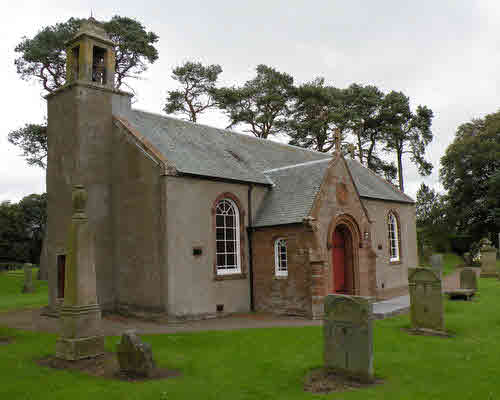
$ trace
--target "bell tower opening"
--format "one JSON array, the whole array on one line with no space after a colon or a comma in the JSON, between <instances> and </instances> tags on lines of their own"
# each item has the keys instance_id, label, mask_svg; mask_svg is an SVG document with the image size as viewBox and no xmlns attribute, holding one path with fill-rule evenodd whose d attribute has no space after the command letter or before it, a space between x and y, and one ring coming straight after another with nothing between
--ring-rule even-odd
<instances>
[{"instance_id":1,"label":"bell tower opening","mask_svg":"<svg viewBox=\"0 0 500 400\"><path fill-rule=\"evenodd\" d=\"M92 81L100 84L105 85L106 83L106 49L94 45L93 50L92 76Z\"/></svg>"}]
</instances>

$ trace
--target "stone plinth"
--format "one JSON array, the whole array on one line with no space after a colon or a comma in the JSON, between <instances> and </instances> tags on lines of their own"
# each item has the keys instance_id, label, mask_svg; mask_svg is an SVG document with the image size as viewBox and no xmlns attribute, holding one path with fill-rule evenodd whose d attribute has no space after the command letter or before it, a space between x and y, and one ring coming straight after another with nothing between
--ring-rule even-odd
<instances>
[{"instance_id":1,"label":"stone plinth","mask_svg":"<svg viewBox=\"0 0 500 400\"><path fill-rule=\"evenodd\" d=\"M373 299L368 297L339 295L329 295L324 298L324 353L325 367L333 370L338 373L364 381L372 382L374 378L373 367L373 330L372 305Z\"/></svg>"},{"instance_id":2,"label":"stone plinth","mask_svg":"<svg viewBox=\"0 0 500 400\"><path fill-rule=\"evenodd\" d=\"M97 300L93 236L90 231L85 211L87 196L82 186L75 186L73 193L73 213L67 246L67 257L65 279L64 301L60 311L61 329L61 336L56 343L56 356L63 359L72 360L94 357L104 352L104 339L100 332L101 312Z\"/></svg>"},{"instance_id":3,"label":"stone plinth","mask_svg":"<svg viewBox=\"0 0 500 400\"><path fill-rule=\"evenodd\" d=\"M444 331L444 310L441 281L438 274L431 269L425 268L409 268L408 273L410 300L410 312L412 328L417 330L424 329L439 331Z\"/></svg>"},{"instance_id":4,"label":"stone plinth","mask_svg":"<svg viewBox=\"0 0 500 400\"><path fill-rule=\"evenodd\" d=\"M25 293L32 293L33 291L32 269L32 264L26 263L23 268L24 270L24 282L22 292Z\"/></svg>"},{"instance_id":5,"label":"stone plinth","mask_svg":"<svg viewBox=\"0 0 500 400\"><path fill-rule=\"evenodd\" d=\"M477 282L477 276L474 268L466 267L468 268L463 268L460 273L460 288L463 289L468 289L477 290L478 287Z\"/></svg>"}]
</instances>

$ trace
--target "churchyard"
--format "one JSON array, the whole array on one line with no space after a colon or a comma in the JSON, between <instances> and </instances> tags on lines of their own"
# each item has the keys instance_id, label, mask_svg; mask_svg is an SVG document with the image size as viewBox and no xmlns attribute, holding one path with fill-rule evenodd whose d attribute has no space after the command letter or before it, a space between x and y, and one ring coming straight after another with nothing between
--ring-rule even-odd
<instances>
[{"instance_id":1,"label":"churchyard","mask_svg":"<svg viewBox=\"0 0 500 400\"><path fill-rule=\"evenodd\" d=\"M158 380L131 382L91 376L85 373L39 366L36 361L54 355L57 336L53 334L11 329L2 325L2 313L24 308L38 308L47 300L47 284L34 279L34 293L22 294L23 270L0 273L0 376L0 398L19 399L159 399L310 399L317 398L340 399L493 399L499 397L500 389L497 378L497 368L500 361L500 352L495 350L500 342L500 318L497 311L500 300L500 281L493 278L481 278L479 282L480 294L471 301L456 301L444 300L445 326L451 337L410 335L407 331L411 326L408 314L374 322L373 339L373 363L376 384L323 395L304 392L304 378L312 371L323 366L323 330L321 326L195 332L171 334L141 335L141 338L152 345L155 361L158 367L179 371L179 376ZM458 258L452 255L444 255L444 275L452 272ZM121 337L108 335L105 342L106 350L115 353Z\"/></svg>"}]
</instances>

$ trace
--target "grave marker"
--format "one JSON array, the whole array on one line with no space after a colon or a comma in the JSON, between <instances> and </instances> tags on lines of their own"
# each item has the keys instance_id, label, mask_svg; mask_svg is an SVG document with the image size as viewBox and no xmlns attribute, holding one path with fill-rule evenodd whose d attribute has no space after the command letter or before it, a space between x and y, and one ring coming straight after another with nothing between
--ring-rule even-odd
<instances>
[{"instance_id":1,"label":"grave marker","mask_svg":"<svg viewBox=\"0 0 500 400\"><path fill-rule=\"evenodd\" d=\"M367 297L339 295L329 295L325 297L324 308L324 353L325 367L343 375L371 383L374 379L373 368L373 340L372 299Z\"/></svg>"},{"instance_id":2,"label":"grave marker","mask_svg":"<svg viewBox=\"0 0 500 400\"><path fill-rule=\"evenodd\" d=\"M474 268L466 267L461 270L460 275L460 288L463 289L468 289L477 290L478 286L477 285L477 276Z\"/></svg>"},{"instance_id":3,"label":"grave marker","mask_svg":"<svg viewBox=\"0 0 500 400\"><path fill-rule=\"evenodd\" d=\"M23 286L22 293L32 293L33 291L32 270L32 264L28 263L25 263L23 268L24 270L24 282Z\"/></svg>"},{"instance_id":4,"label":"grave marker","mask_svg":"<svg viewBox=\"0 0 500 400\"><path fill-rule=\"evenodd\" d=\"M431 269L425 268L409 268L408 273L410 300L410 312L412 328L416 330L426 329L436 331L444 331L444 312L441 280L438 274Z\"/></svg>"},{"instance_id":5,"label":"grave marker","mask_svg":"<svg viewBox=\"0 0 500 400\"><path fill-rule=\"evenodd\" d=\"M490 241L486 238L481 239L481 246L480 250L481 260L481 277L497 277L498 275L496 267L496 249L492 246Z\"/></svg>"}]
</instances>

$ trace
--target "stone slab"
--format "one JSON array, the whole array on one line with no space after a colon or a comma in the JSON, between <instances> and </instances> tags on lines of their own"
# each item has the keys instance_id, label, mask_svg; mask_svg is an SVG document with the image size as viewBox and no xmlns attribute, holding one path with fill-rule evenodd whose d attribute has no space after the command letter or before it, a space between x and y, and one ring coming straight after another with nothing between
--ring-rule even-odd
<instances>
[{"instance_id":1,"label":"stone slab","mask_svg":"<svg viewBox=\"0 0 500 400\"><path fill-rule=\"evenodd\" d=\"M337 373L364 381L370 382L374 380L373 363L373 299L367 297L339 295L327 295L325 299L324 307L325 313L323 326L324 330L324 353L325 367L333 370Z\"/></svg>"},{"instance_id":2,"label":"stone slab","mask_svg":"<svg viewBox=\"0 0 500 400\"><path fill-rule=\"evenodd\" d=\"M75 339L64 338L59 338L56 344L56 357L63 359L72 361L77 360L96 357L104 353L104 336L96 336L94 337L90 337Z\"/></svg>"}]
</instances>

